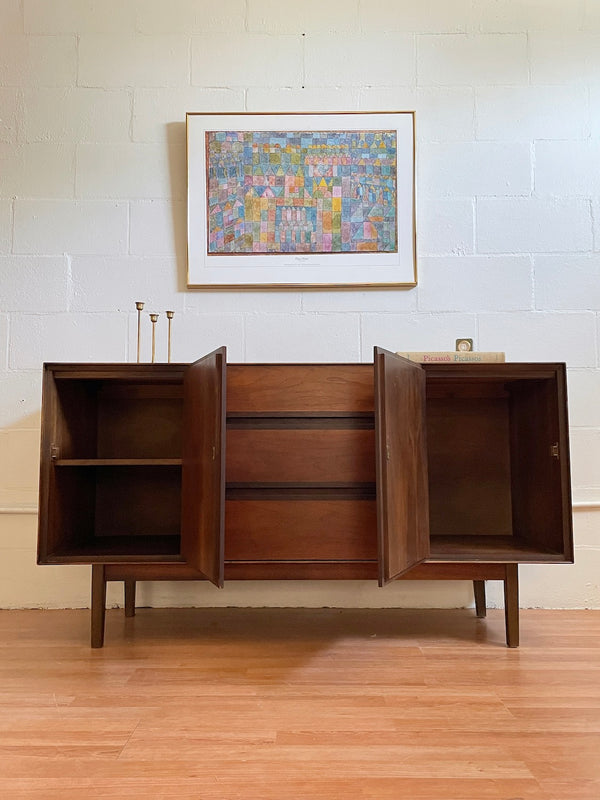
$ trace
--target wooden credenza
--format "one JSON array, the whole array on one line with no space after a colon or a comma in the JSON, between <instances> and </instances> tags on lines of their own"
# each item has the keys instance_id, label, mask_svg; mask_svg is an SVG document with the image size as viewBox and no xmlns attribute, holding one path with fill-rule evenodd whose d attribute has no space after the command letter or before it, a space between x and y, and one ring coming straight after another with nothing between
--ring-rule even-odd
<instances>
[{"instance_id":1,"label":"wooden credenza","mask_svg":"<svg viewBox=\"0 0 600 800\"><path fill-rule=\"evenodd\" d=\"M451 364L419 365L376 347L372 364L227 364L224 347L191 364L44 364L38 557L39 564L92 564L92 647L103 645L106 581L124 581L126 614L133 615L137 580L209 580L221 587L226 580L373 579L381 586L396 579L461 579L474 581L477 615L485 616L485 579L505 581L507 645L518 646L518 563L567 563L573 560L565 365L553 363Z\"/></svg>"}]
</instances>

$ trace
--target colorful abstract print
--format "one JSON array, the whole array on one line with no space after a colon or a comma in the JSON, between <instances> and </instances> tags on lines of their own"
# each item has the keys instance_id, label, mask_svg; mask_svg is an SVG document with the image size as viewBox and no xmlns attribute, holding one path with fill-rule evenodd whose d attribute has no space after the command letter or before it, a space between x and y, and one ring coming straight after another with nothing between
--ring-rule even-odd
<instances>
[{"instance_id":1,"label":"colorful abstract print","mask_svg":"<svg viewBox=\"0 0 600 800\"><path fill-rule=\"evenodd\" d=\"M396 165L397 131L341 131L309 132L235 131L206 133L207 175L207 251L211 255L368 252L389 253L397 251Z\"/></svg>"}]
</instances>

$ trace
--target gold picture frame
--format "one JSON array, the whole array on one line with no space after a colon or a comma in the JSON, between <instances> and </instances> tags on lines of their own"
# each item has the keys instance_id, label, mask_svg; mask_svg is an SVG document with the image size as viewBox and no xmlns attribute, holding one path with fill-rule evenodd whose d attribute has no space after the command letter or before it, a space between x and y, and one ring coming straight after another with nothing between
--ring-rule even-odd
<instances>
[{"instance_id":1,"label":"gold picture frame","mask_svg":"<svg viewBox=\"0 0 600 800\"><path fill-rule=\"evenodd\" d=\"M186 114L188 197L188 289L326 289L411 288L417 285L415 189L415 115L413 111L394 112L288 113L191 113Z\"/></svg>"}]
</instances>

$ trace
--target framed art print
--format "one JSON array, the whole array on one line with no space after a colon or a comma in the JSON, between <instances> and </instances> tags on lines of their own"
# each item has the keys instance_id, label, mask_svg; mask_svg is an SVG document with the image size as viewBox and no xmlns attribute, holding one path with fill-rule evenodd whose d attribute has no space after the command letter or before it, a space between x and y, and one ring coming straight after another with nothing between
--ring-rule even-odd
<instances>
[{"instance_id":1,"label":"framed art print","mask_svg":"<svg viewBox=\"0 0 600 800\"><path fill-rule=\"evenodd\" d=\"M414 112L339 113L225 114L187 113L188 224L188 288L214 289L359 288L376 287L404 288L416 286L415 213L415 149Z\"/></svg>"}]
</instances>

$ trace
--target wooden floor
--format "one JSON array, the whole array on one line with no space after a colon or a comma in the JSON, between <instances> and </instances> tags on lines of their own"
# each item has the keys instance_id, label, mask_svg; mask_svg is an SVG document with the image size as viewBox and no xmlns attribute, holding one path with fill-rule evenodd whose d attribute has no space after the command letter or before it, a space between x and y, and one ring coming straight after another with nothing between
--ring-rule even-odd
<instances>
[{"instance_id":1,"label":"wooden floor","mask_svg":"<svg viewBox=\"0 0 600 800\"><path fill-rule=\"evenodd\" d=\"M359 611L290 609L140 610L133 620L109 610L105 649L90 650L87 611L2 611L0 615L0 796L9 800L83 800L89 798L180 798L198 800L355 800L600 800L600 612L522 611L521 648L505 648L502 612L490 611L487 620L477 620L472 611Z\"/></svg>"}]
</instances>

